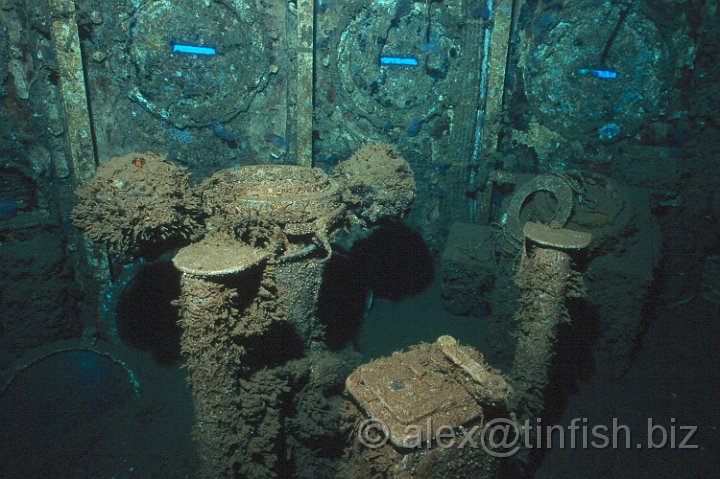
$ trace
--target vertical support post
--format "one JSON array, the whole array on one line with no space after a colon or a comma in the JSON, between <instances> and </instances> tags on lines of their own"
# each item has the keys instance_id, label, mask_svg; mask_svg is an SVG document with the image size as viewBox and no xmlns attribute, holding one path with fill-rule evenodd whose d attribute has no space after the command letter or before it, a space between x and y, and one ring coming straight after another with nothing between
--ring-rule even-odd
<instances>
[{"instance_id":1,"label":"vertical support post","mask_svg":"<svg viewBox=\"0 0 720 479\"><path fill-rule=\"evenodd\" d=\"M297 21L298 43L297 74L297 121L296 125L297 143L297 164L303 166L312 166L313 103L314 75L314 0L297 0Z\"/></svg>"},{"instance_id":2,"label":"vertical support post","mask_svg":"<svg viewBox=\"0 0 720 479\"><path fill-rule=\"evenodd\" d=\"M502 122L505 79L513 19L513 4L518 2L511 0L494 0L492 12L493 27L489 47L485 61L487 65L487 75L485 81L485 108L480 140L480 150L490 153L496 151L498 144L498 139ZM488 181L489 171L489 166L480 164L479 169L485 173L478 177L477 222L484 225L489 221L492 190L492 184ZM519 9L519 4L514 6Z\"/></svg>"},{"instance_id":3,"label":"vertical support post","mask_svg":"<svg viewBox=\"0 0 720 479\"><path fill-rule=\"evenodd\" d=\"M462 94L454 107L450 144L452 145L457 164L465 166L469 163L474 166L479 162L477 157L480 132L482 128L482 120L481 115L484 97L482 87L484 68L477 68L484 63L484 50L488 28L483 20L473 17L472 10L478 7L476 3L465 0L461 3L452 2L448 6L458 18L464 18L462 43L465 47L458 68L462 69ZM447 172L453 177L448 178L450 184L460 185L469 182L468 188L453 188L449 193L445 215L452 221L469 221L474 221L476 217L474 210L475 201L466 199L466 192L475 188L475 172L471 170L469 179L466 168L453 168ZM457 215L461 210L463 215ZM467 209L460 208L467 205Z\"/></svg>"},{"instance_id":4,"label":"vertical support post","mask_svg":"<svg viewBox=\"0 0 720 479\"><path fill-rule=\"evenodd\" d=\"M565 303L568 298L578 298L586 295L580 274L572 270L571 252L577 252L588 247L592 240L592 235L588 233L551 227L537 223L527 222L523 229L525 248L520 266L515 276L515 283L524 291L519 300L520 306L514 317L518 323L517 344L511 374L516 387L511 407L521 421L531 419L542 413L545 406L544 393L550 381L551 364L554 357L559 326L570 321L570 316Z\"/></svg>"},{"instance_id":5,"label":"vertical support post","mask_svg":"<svg viewBox=\"0 0 720 479\"><path fill-rule=\"evenodd\" d=\"M68 146L74 179L79 183L92 177L96 170L96 160L92 134L90 110L88 101L74 0L48 0L52 19L51 32L60 75L60 85L66 128ZM88 292L94 292L99 297L101 290L109 284L109 262L106 249L95 246L83 233L77 233L73 240L81 255L79 268L84 274L79 274L77 280L81 289ZM87 324L90 330L95 328ZM107 316L100 314L100 319Z\"/></svg>"},{"instance_id":6,"label":"vertical support post","mask_svg":"<svg viewBox=\"0 0 720 479\"><path fill-rule=\"evenodd\" d=\"M494 24L489 54L485 116L485 122L482 137L482 146L484 150L493 151L497 149L501 123L507 60L511 35L513 0L496 0L493 12Z\"/></svg>"},{"instance_id":7,"label":"vertical support post","mask_svg":"<svg viewBox=\"0 0 720 479\"><path fill-rule=\"evenodd\" d=\"M52 38L55 48L60 75L60 85L66 123L68 141L74 177L79 181L86 180L94 175L96 164L94 152L90 117L80 45L74 2L70 0L49 0L49 4L52 14Z\"/></svg>"}]
</instances>

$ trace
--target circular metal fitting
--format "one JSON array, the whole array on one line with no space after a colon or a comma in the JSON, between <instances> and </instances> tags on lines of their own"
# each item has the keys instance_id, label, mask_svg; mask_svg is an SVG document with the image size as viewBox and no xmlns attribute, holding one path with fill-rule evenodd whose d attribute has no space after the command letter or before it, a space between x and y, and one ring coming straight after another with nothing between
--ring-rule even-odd
<instances>
[{"instance_id":1,"label":"circular metal fitting","mask_svg":"<svg viewBox=\"0 0 720 479\"><path fill-rule=\"evenodd\" d=\"M341 206L338 188L321 169L287 165L252 165L218 172L201 185L203 201L213 208L220 208L225 211L235 211L240 219L264 219L283 225L309 223L330 214Z\"/></svg>"},{"instance_id":2,"label":"circular metal fitting","mask_svg":"<svg viewBox=\"0 0 720 479\"><path fill-rule=\"evenodd\" d=\"M530 27L533 39L523 56L526 95L539 121L568 138L592 138L596 140L610 140L635 134L643 122L662 112L669 84L677 75L669 46L651 17L648 9L621 1L589 0L575 3L559 12L546 12Z\"/></svg>"},{"instance_id":3,"label":"circular metal fitting","mask_svg":"<svg viewBox=\"0 0 720 479\"><path fill-rule=\"evenodd\" d=\"M388 124L412 126L413 121L418 122L428 117L443 101L443 88L457 80L460 49L460 40L452 36L447 27L455 23L448 5L441 2L409 2L406 7L398 7L395 2L372 2L363 6L341 34L337 48L337 58L335 68L339 97L348 111L366 118L379 128L386 128Z\"/></svg>"},{"instance_id":4,"label":"circular metal fitting","mask_svg":"<svg viewBox=\"0 0 720 479\"><path fill-rule=\"evenodd\" d=\"M178 0L171 2L148 2L138 13L130 32L131 58L136 70L136 89L131 96L155 115L179 128L205 126L229 120L238 113L247 109L258 90L262 89L267 80L270 67L270 56L266 51L263 36L249 10L240 12L228 6L228 2L216 2L211 9L199 2L188 0Z\"/></svg>"},{"instance_id":5,"label":"circular metal fitting","mask_svg":"<svg viewBox=\"0 0 720 479\"><path fill-rule=\"evenodd\" d=\"M573 191L569 184L559 176L553 175L544 175L535 177L522 185L513 195L510 201L507 211L507 226L510 233L515 239L520 241L524 239L524 235L523 230L525 222L521 219L521 213L523 208L530 199L531 196L538 192L544 191L553 195L558 204L554 219L561 227L565 226L573 210Z\"/></svg>"}]
</instances>

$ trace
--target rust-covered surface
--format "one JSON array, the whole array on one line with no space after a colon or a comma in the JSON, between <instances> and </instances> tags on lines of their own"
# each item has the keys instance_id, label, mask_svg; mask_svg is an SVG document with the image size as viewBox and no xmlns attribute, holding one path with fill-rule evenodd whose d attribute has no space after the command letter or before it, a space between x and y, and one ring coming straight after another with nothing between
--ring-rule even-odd
<instances>
[{"instance_id":1,"label":"rust-covered surface","mask_svg":"<svg viewBox=\"0 0 720 479\"><path fill-rule=\"evenodd\" d=\"M497 405L507 399L510 388L500 374L487 365L480 354L468 347L460 347L455 339L444 335L436 343L418 345L405 352L397 352L390 356L378 359L360 367L348 377L346 384L347 390L368 416L381 421L387 426L391 443L398 448L409 447L412 441L416 441L419 431L423 441L432 440L439 429L449 427L457 430L461 426L482 418L485 405Z\"/></svg>"}]
</instances>

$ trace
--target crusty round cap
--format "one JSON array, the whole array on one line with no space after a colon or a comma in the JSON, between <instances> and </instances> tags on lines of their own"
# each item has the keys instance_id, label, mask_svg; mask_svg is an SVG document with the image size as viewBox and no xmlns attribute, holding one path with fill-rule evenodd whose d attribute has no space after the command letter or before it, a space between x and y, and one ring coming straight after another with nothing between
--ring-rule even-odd
<instances>
[{"instance_id":1,"label":"crusty round cap","mask_svg":"<svg viewBox=\"0 0 720 479\"><path fill-rule=\"evenodd\" d=\"M270 256L270 252L227 238L209 237L181 249L173 259L173 263L181 272L199 276L217 276L233 274L240 272L258 264Z\"/></svg>"},{"instance_id":2,"label":"crusty round cap","mask_svg":"<svg viewBox=\"0 0 720 479\"><path fill-rule=\"evenodd\" d=\"M586 248L592 242L592 235L588 233L561 228L552 228L543 224L534 222L527 222L523 229L523 233L526 238L540 245L558 249L569 249L573 250Z\"/></svg>"}]
</instances>

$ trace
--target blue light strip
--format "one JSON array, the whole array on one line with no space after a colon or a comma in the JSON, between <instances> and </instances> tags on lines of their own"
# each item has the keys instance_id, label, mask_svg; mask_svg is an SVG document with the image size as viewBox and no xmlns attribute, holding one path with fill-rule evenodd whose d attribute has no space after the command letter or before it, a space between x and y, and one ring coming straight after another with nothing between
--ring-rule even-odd
<instances>
[{"instance_id":1,"label":"blue light strip","mask_svg":"<svg viewBox=\"0 0 720 479\"><path fill-rule=\"evenodd\" d=\"M412 66L418 66L418 61L416 58L408 57L381 56L380 57L380 65L389 65Z\"/></svg>"},{"instance_id":2,"label":"blue light strip","mask_svg":"<svg viewBox=\"0 0 720 479\"><path fill-rule=\"evenodd\" d=\"M172 51L176 53L180 53L200 55L213 56L217 54L215 48L209 47L198 46L178 44L174 44Z\"/></svg>"},{"instance_id":3,"label":"blue light strip","mask_svg":"<svg viewBox=\"0 0 720 479\"><path fill-rule=\"evenodd\" d=\"M618 73L614 71L605 70L589 69L579 69L578 71L581 75L585 75L589 74L597 78L602 79L615 79L618 77Z\"/></svg>"}]
</instances>

